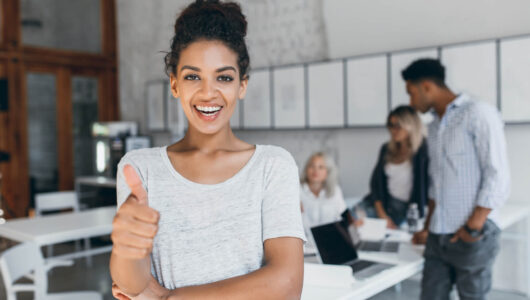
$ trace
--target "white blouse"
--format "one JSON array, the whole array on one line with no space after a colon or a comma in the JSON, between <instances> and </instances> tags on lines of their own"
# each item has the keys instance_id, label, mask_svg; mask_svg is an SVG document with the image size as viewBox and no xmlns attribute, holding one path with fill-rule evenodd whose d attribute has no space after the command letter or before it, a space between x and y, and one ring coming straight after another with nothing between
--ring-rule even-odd
<instances>
[{"instance_id":1,"label":"white blouse","mask_svg":"<svg viewBox=\"0 0 530 300\"><path fill-rule=\"evenodd\" d=\"M390 163L385 164L385 173L388 179L388 189L391 196L399 200L404 202L408 202L411 196L412 189L413 185L413 175L412 164L410 160L407 160L402 163L398 164Z\"/></svg>"},{"instance_id":2,"label":"white blouse","mask_svg":"<svg viewBox=\"0 0 530 300\"><path fill-rule=\"evenodd\" d=\"M328 197L324 189L320 191L318 197L312 193L307 183L302 183L300 194L302 204L304 209L303 215L304 225L306 228L341 220L341 215L347 207L343 197L342 191L338 185L335 188L334 196Z\"/></svg>"}]
</instances>

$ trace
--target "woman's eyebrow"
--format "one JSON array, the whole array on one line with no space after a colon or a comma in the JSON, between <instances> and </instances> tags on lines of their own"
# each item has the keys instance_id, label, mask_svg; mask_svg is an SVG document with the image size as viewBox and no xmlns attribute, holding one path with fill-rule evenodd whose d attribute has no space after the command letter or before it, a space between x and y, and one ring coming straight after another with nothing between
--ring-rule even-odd
<instances>
[{"instance_id":1,"label":"woman's eyebrow","mask_svg":"<svg viewBox=\"0 0 530 300\"><path fill-rule=\"evenodd\" d=\"M220 68L215 71L218 72L222 72L228 70L234 70L232 71L236 72L236 69L234 67L230 66L227 66Z\"/></svg>"},{"instance_id":2,"label":"woman's eyebrow","mask_svg":"<svg viewBox=\"0 0 530 300\"><path fill-rule=\"evenodd\" d=\"M181 71L185 69L188 69L199 72L201 71L200 68L192 66L186 65L185 65L181 67Z\"/></svg>"}]
</instances>

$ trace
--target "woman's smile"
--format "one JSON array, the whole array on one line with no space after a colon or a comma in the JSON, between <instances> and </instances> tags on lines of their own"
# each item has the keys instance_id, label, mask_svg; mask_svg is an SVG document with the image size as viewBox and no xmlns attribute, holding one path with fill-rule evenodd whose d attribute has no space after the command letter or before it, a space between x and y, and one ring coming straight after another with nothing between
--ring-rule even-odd
<instances>
[{"instance_id":1,"label":"woman's smile","mask_svg":"<svg viewBox=\"0 0 530 300\"><path fill-rule=\"evenodd\" d=\"M200 119L207 121L214 121L220 114L223 108L223 106L215 105L194 105L195 110Z\"/></svg>"}]
</instances>

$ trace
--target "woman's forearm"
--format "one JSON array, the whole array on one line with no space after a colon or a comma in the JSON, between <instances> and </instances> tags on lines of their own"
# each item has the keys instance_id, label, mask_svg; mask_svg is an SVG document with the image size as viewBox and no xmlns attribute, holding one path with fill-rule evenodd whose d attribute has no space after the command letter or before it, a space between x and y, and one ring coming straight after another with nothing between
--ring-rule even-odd
<instances>
[{"instance_id":1,"label":"woman's forearm","mask_svg":"<svg viewBox=\"0 0 530 300\"><path fill-rule=\"evenodd\" d=\"M171 291L168 299L172 300L195 299L201 300L240 299L300 299L302 287L303 267L298 270L279 269L271 266L266 266L254 272L244 275L212 283L203 285L184 287Z\"/></svg>"},{"instance_id":2,"label":"woman's forearm","mask_svg":"<svg viewBox=\"0 0 530 300\"><path fill-rule=\"evenodd\" d=\"M377 216L380 218L387 218L387 215L385 211L381 201L380 200L376 200L374 203L374 207L376 211Z\"/></svg>"},{"instance_id":3,"label":"woman's forearm","mask_svg":"<svg viewBox=\"0 0 530 300\"><path fill-rule=\"evenodd\" d=\"M149 256L143 259L132 259L122 258L114 254L111 254L110 263L110 272L113 280L125 294L132 296L136 296L146 289L151 279L150 262L150 258Z\"/></svg>"},{"instance_id":4,"label":"woman's forearm","mask_svg":"<svg viewBox=\"0 0 530 300\"><path fill-rule=\"evenodd\" d=\"M303 243L299 238L281 237L267 240L264 244L265 260L265 266L251 273L208 284L179 288L170 292L171 296L167 299L177 300L184 299L196 299L200 300L219 299L228 299L232 300L245 299L299 299L301 295L303 280Z\"/></svg>"}]
</instances>

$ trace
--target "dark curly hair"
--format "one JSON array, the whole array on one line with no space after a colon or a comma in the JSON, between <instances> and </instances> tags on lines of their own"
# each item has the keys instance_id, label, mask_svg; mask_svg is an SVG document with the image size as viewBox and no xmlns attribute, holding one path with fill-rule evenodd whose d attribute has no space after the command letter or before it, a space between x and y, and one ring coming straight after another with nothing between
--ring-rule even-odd
<instances>
[{"instance_id":1,"label":"dark curly hair","mask_svg":"<svg viewBox=\"0 0 530 300\"><path fill-rule=\"evenodd\" d=\"M409 81L413 83L417 83L423 80L431 80L436 84L441 87L446 87L445 80L445 69L438 59L422 58L424 59L419 59L410 64L407 68L402 71L402 76L405 81Z\"/></svg>"},{"instance_id":2,"label":"dark curly hair","mask_svg":"<svg viewBox=\"0 0 530 300\"><path fill-rule=\"evenodd\" d=\"M171 50L166 55L164 60L167 74L177 74L177 67L181 51L194 42L200 40L217 40L222 42L231 49L238 55L238 64L240 75L240 79L246 79L250 61L245 40L247 29L247 22L245 17L242 13L240 5L233 2L228 2L222 3L217 0L197 0L188 6L181 12L176 21L174 27L175 35L171 41Z\"/></svg>"}]
</instances>

